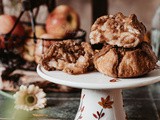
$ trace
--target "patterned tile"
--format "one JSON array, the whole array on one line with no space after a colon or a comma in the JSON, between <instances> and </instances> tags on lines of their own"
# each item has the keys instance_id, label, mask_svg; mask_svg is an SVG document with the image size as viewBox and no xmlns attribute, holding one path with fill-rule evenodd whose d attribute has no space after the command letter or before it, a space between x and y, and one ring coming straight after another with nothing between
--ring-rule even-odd
<instances>
[{"instance_id":1,"label":"patterned tile","mask_svg":"<svg viewBox=\"0 0 160 120\"><path fill-rule=\"evenodd\" d=\"M138 100L128 99L124 99L124 104L125 108L128 118L128 120L159 120L158 117L154 102L151 100Z\"/></svg>"},{"instance_id":2,"label":"patterned tile","mask_svg":"<svg viewBox=\"0 0 160 120\"><path fill-rule=\"evenodd\" d=\"M157 110L157 114L159 115L159 120L160 120L160 100L154 100Z\"/></svg>"},{"instance_id":3,"label":"patterned tile","mask_svg":"<svg viewBox=\"0 0 160 120\"><path fill-rule=\"evenodd\" d=\"M37 110L31 112L19 111L15 110L14 107L13 101L6 98L0 95L0 120L12 120L12 118L14 118L13 120L73 120L77 111L79 104L80 92L76 92L78 93L51 93L47 94L48 104L48 105L45 109ZM125 109L128 116L128 120L159 120L160 112L160 93L159 86L159 82L158 84L147 86L149 87L143 87L126 90L123 91Z\"/></svg>"},{"instance_id":4,"label":"patterned tile","mask_svg":"<svg viewBox=\"0 0 160 120\"><path fill-rule=\"evenodd\" d=\"M160 101L160 83L157 83L149 86L149 90L151 91L153 98L154 99L159 99Z\"/></svg>"},{"instance_id":5,"label":"patterned tile","mask_svg":"<svg viewBox=\"0 0 160 120\"><path fill-rule=\"evenodd\" d=\"M148 92L148 87L138 87L140 88L136 88L125 90L123 90L123 96L124 100L125 98L130 99L146 99L150 98L149 91Z\"/></svg>"},{"instance_id":6,"label":"patterned tile","mask_svg":"<svg viewBox=\"0 0 160 120\"><path fill-rule=\"evenodd\" d=\"M47 93L47 97L52 98L80 98L80 93L81 95L80 90L79 92L71 93Z\"/></svg>"},{"instance_id":7,"label":"patterned tile","mask_svg":"<svg viewBox=\"0 0 160 120\"><path fill-rule=\"evenodd\" d=\"M48 103L49 103L47 107L43 109L39 110L36 110L31 112L27 112L20 110L16 110L14 109L14 105L12 100L4 99L5 100L0 100L0 108L4 108L2 109L0 109L0 120L7 119L12 120L13 117L14 119L15 120L33 120L31 119L39 120L43 119L44 120L73 120L78 109L79 103L79 99L73 100L66 100L70 98L65 98L65 100L63 96L63 99L58 98L58 100L48 99Z\"/></svg>"},{"instance_id":8,"label":"patterned tile","mask_svg":"<svg viewBox=\"0 0 160 120\"><path fill-rule=\"evenodd\" d=\"M0 118L12 118L12 115L14 111L13 109L14 107L13 102L14 101L9 99L3 98L5 99L1 99L0 102Z\"/></svg>"}]
</instances>

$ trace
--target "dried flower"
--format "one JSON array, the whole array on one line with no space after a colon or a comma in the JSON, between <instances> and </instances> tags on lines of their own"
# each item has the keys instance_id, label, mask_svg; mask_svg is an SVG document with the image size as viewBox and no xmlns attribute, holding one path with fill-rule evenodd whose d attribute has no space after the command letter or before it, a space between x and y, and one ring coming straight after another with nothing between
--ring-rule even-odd
<instances>
[{"instance_id":1,"label":"dried flower","mask_svg":"<svg viewBox=\"0 0 160 120\"><path fill-rule=\"evenodd\" d=\"M47 101L45 97L46 95L43 90L44 89L41 89L37 86L31 85L27 87L28 86L21 85L20 88L20 90L14 94L15 102L15 107L16 109L20 109L28 111L33 111L31 110L37 109L44 108L46 104L46 100Z\"/></svg>"}]
</instances>

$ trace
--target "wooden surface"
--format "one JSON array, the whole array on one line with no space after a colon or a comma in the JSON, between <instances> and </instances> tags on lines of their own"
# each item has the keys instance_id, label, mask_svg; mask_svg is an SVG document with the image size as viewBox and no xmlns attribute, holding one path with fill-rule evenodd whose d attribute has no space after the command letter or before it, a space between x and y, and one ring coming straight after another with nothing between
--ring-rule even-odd
<instances>
[{"instance_id":1,"label":"wooden surface","mask_svg":"<svg viewBox=\"0 0 160 120\"><path fill-rule=\"evenodd\" d=\"M13 101L5 97L0 95L0 120L74 120L74 117L77 111L79 104L80 93L76 93L48 93L47 95L48 101L48 105L47 107L43 109L30 112L20 111L15 110L14 107ZM156 83L156 84L145 87L137 88L123 91L124 103L125 108L128 118L128 120L160 120L160 83Z\"/></svg>"}]
</instances>

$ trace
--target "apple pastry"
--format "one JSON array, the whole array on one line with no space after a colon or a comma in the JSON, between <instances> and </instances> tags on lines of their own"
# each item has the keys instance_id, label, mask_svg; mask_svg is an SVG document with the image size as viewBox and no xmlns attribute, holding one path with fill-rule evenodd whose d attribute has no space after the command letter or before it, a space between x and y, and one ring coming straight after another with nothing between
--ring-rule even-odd
<instances>
[{"instance_id":1,"label":"apple pastry","mask_svg":"<svg viewBox=\"0 0 160 120\"><path fill-rule=\"evenodd\" d=\"M93 69L93 59L94 53L89 43L85 42L75 41L71 40L67 40L65 41L57 42L56 44L52 44L50 47L44 54L41 61L41 65L47 70L60 70L70 74L81 74L89 71Z\"/></svg>"},{"instance_id":2,"label":"apple pastry","mask_svg":"<svg viewBox=\"0 0 160 120\"><path fill-rule=\"evenodd\" d=\"M134 48L129 48L125 49L121 47L111 46L113 45L108 45L104 46L100 52L96 54L95 55L94 60L94 64L98 71L112 77L117 77L124 78L141 76L149 72L155 68L157 61L157 59L154 53L151 48L151 46L144 42L143 42Z\"/></svg>"},{"instance_id":3,"label":"apple pastry","mask_svg":"<svg viewBox=\"0 0 160 120\"><path fill-rule=\"evenodd\" d=\"M116 13L118 14L114 15L103 16L97 19L97 20L93 25L91 29L90 38L90 40L92 44L103 43L103 48L97 52L94 56L94 64L96 69L100 72L109 76L114 77L126 78L131 77L137 77L146 74L152 70L155 69L158 59L157 58L152 50L151 46L149 43L145 42L146 29L144 25L140 22L138 21L136 16L134 14L129 16L129 17L125 16L121 13Z\"/></svg>"}]
</instances>

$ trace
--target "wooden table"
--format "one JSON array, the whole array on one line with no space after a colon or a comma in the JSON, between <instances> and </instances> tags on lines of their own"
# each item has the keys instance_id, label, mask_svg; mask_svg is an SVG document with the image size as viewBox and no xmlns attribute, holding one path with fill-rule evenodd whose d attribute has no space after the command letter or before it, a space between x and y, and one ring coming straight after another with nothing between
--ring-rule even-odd
<instances>
[{"instance_id":1,"label":"wooden table","mask_svg":"<svg viewBox=\"0 0 160 120\"><path fill-rule=\"evenodd\" d=\"M48 105L47 107L43 109L30 112L20 111L14 109L14 106L13 101L1 95L0 96L0 120L73 120L77 111L79 104L80 93L78 92L76 93L48 93L47 95L48 101ZM128 118L128 120L160 120L160 83L156 83L156 84L145 87L138 88L129 90L124 90L123 94L124 98L124 102L125 108Z\"/></svg>"}]
</instances>

